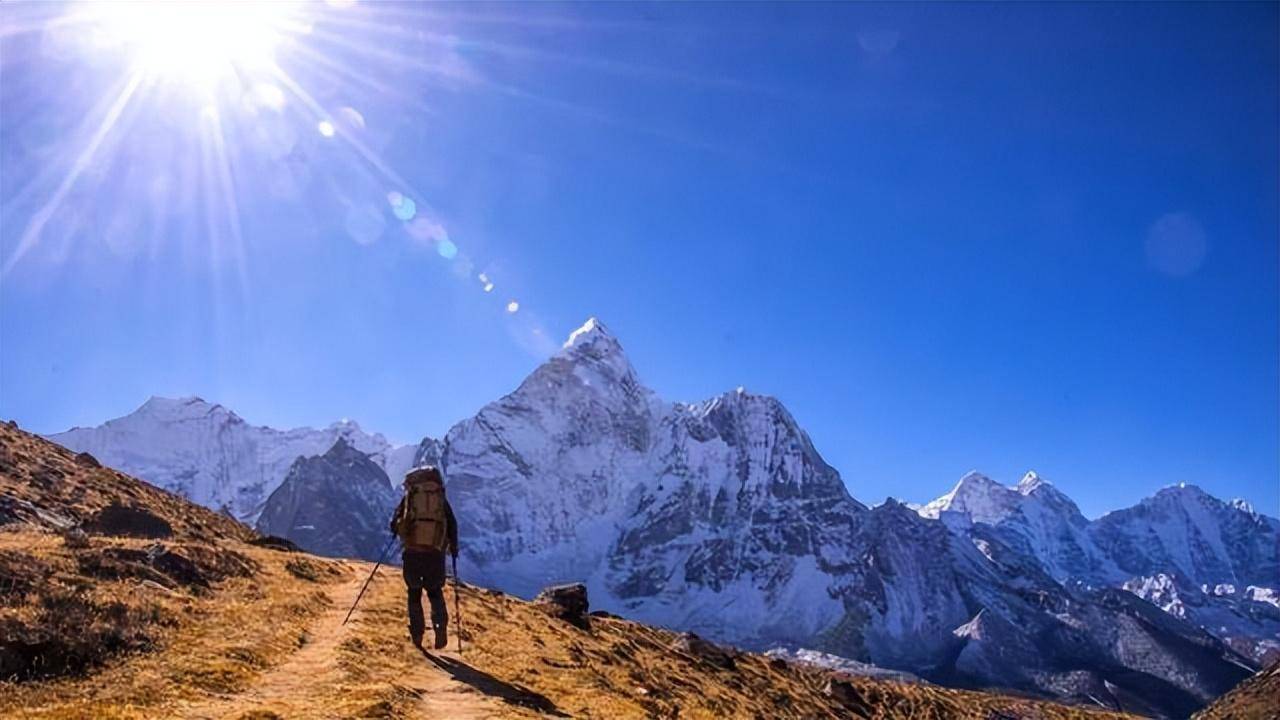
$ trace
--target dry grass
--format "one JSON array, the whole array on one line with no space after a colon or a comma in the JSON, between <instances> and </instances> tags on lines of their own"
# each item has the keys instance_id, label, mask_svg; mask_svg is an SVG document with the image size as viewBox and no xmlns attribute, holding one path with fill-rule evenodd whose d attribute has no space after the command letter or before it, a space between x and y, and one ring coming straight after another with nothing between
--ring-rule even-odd
<instances>
[{"instance_id":1,"label":"dry grass","mask_svg":"<svg viewBox=\"0 0 1280 720\"><path fill-rule=\"evenodd\" d=\"M91 717L155 717L159 709L180 701L243 691L259 673L289 655L305 642L307 627L331 603L321 583L300 580L285 568L288 555L241 545L232 551L254 562L253 577L231 577L218 582L212 593L132 579L104 580L77 575L75 554L86 552L58 547L56 538L30 533L0 533L0 546L7 554L33 556L56 570L42 587L27 596L27 601L0 609L0 618L16 619L71 645L81 636L88 661L80 667L68 667L54 680L0 683L0 715L7 717L72 718ZM86 600L85 622L100 630L83 634L77 622L49 623L37 610L50 597L62 597L84 579L90 587L75 595ZM98 641L115 633L134 640L127 644L103 644ZM145 547L147 541L111 540L108 547ZM311 559L312 565L337 565L334 561ZM205 548L214 553L230 550L216 545ZM335 582L335 576L326 572L321 582ZM103 612L102 608L124 608L119 611Z\"/></svg>"}]
</instances>

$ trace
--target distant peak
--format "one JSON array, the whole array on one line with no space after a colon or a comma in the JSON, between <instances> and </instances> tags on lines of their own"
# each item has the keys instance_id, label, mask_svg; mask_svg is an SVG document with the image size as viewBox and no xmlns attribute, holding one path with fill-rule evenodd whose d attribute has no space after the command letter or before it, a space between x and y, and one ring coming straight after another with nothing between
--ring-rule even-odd
<instances>
[{"instance_id":1,"label":"distant peak","mask_svg":"<svg viewBox=\"0 0 1280 720\"><path fill-rule=\"evenodd\" d=\"M605 341L617 344L616 340L601 321L593 316L588 318L584 324L572 332L562 346L566 350L581 346L594 344L600 341Z\"/></svg>"},{"instance_id":2,"label":"distant peak","mask_svg":"<svg viewBox=\"0 0 1280 720\"><path fill-rule=\"evenodd\" d=\"M332 446L326 452L324 456L328 459L332 460L345 458L353 456L367 457L350 443L347 440L344 436L339 435Z\"/></svg>"},{"instance_id":3,"label":"distant peak","mask_svg":"<svg viewBox=\"0 0 1280 720\"><path fill-rule=\"evenodd\" d=\"M1033 470L1027 472L1019 482L1017 486L1017 490L1024 495L1030 494L1034 491L1042 487L1051 486L1051 484L1044 480Z\"/></svg>"},{"instance_id":4,"label":"distant peak","mask_svg":"<svg viewBox=\"0 0 1280 720\"><path fill-rule=\"evenodd\" d=\"M159 396L152 396L136 410L134 414L168 420L173 419L191 419L216 414L228 416L235 420L240 419L221 405L207 402L203 398L196 396L188 396L176 398L170 398Z\"/></svg>"},{"instance_id":5,"label":"distant peak","mask_svg":"<svg viewBox=\"0 0 1280 720\"><path fill-rule=\"evenodd\" d=\"M1188 483L1184 481L1176 484L1167 486L1157 491L1156 497L1186 497L1205 496L1209 494L1196 485Z\"/></svg>"},{"instance_id":6,"label":"distant peak","mask_svg":"<svg viewBox=\"0 0 1280 720\"><path fill-rule=\"evenodd\" d=\"M999 485L981 472L975 470L971 470L962 476L955 488L958 490L963 487L975 486L980 487L987 487Z\"/></svg>"},{"instance_id":7,"label":"distant peak","mask_svg":"<svg viewBox=\"0 0 1280 720\"><path fill-rule=\"evenodd\" d=\"M634 371L619 342L598 318L592 317L570 335L557 357L570 361L580 371L588 373L585 377L588 382L601 381L613 381L625 378L635 379ZM604 375L598 375L602 370Z\"/></svg>"},{"instance_id":8,"label":"distant peak","mask_svg":"<svg viewBox=\"0 0 1280 720\"><path fill-rule=\"evenodd\" d=\"M955 511L969 514L972 520L991 523L1001 519L1016 507L1018 498L1017 492L992 480L986 475L975 470L964 474L951 491L924 506L919 512L924 517L937 518L945 511Z\"/></svg>"},{"instance_id":9,"label":"distant peak","mask_svg":"<svg viewBox=\"0 0 1280 720\"><path fill-rule=\"evenodd\" d=\"M208 404L204 399L198 396L189 396L174 398L152 395L144 403L140 409L167 409L176 408L193 405Z\"/></svg>"}]
</instances>

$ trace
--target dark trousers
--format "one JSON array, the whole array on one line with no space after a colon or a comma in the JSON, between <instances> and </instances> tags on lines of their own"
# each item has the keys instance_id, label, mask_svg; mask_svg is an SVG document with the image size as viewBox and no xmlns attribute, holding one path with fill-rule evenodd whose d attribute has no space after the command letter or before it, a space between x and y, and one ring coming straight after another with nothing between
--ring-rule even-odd
<instances>
[{"instance_id":1,"label":"dark trousers","mask_svg":"<svg viewBox=\"0 0 1280 720\"><path fill-rule=\"evenodd\" d=\"M425 630L424 614L421 599L423 590L426 590L431 608L432 626L445 628L448 620L447 607L443 592L446 576L444 552L435 551L419 551L406 549L402 555L404 581L408 589L408 610L410 631L413 636L421 636Z\"/></svg>"}]
</instances>

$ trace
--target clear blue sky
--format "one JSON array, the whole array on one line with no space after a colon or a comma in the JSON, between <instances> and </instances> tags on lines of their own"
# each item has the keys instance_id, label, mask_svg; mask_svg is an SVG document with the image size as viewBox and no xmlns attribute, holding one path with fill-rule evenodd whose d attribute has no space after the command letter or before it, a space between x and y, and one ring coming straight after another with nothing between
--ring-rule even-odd
<instances>
[{"instance_id":1,"label":"clear blue sky","mask_svg":"<svg viewBox=\"0 0 1280 720\"><path fill-rule=\"evenodd\" d=\"M1280 365L1277 270L1280 48L1276 4L752 4L393 5L311 6L269 51L284 74L246 57L237 76L182 74L137 49L155 38L95 41L48 20L65 6L0 7L7 33L0 48L0 415L43 433L126 414L153 393L219 400L252 422L291 427L350 417L401 442L438 434L514 386L585 317L598 314L620 338L645 381L665 398L695 401L738 386L781 397L860 500L930 500L974 468L1010 484L1033 467L1095 515L1182 480L1278 513ZM204 41L159 29L182 54Z\"/></svg>"}]
</instances>

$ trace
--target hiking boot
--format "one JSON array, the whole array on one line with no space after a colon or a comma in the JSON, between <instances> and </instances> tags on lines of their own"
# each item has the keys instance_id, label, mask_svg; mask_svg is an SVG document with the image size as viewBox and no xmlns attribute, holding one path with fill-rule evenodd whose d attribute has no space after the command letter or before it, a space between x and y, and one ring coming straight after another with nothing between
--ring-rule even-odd
<instances>
[{"instance_id":1,"label":"hiking boot","mask_svg":"<svg viewBox=\"0 0 1280 720\"><path fill-rule=\"evenodd\" d=\"M421 633L411 633L411 641L415 647L422 648L422 644L423 636Z\"/></svg>"},{"instance_id":2,"label":"hiking boot","mask_svg":"<svg viewBox=\"0 0 1280 720\"><path fill-rule=\"evenodd\" d=\"M447 646L448 638L446 626L442 624L434 626L435 638L434 649L443 649Z\"/></svg>"}]
</instances>

